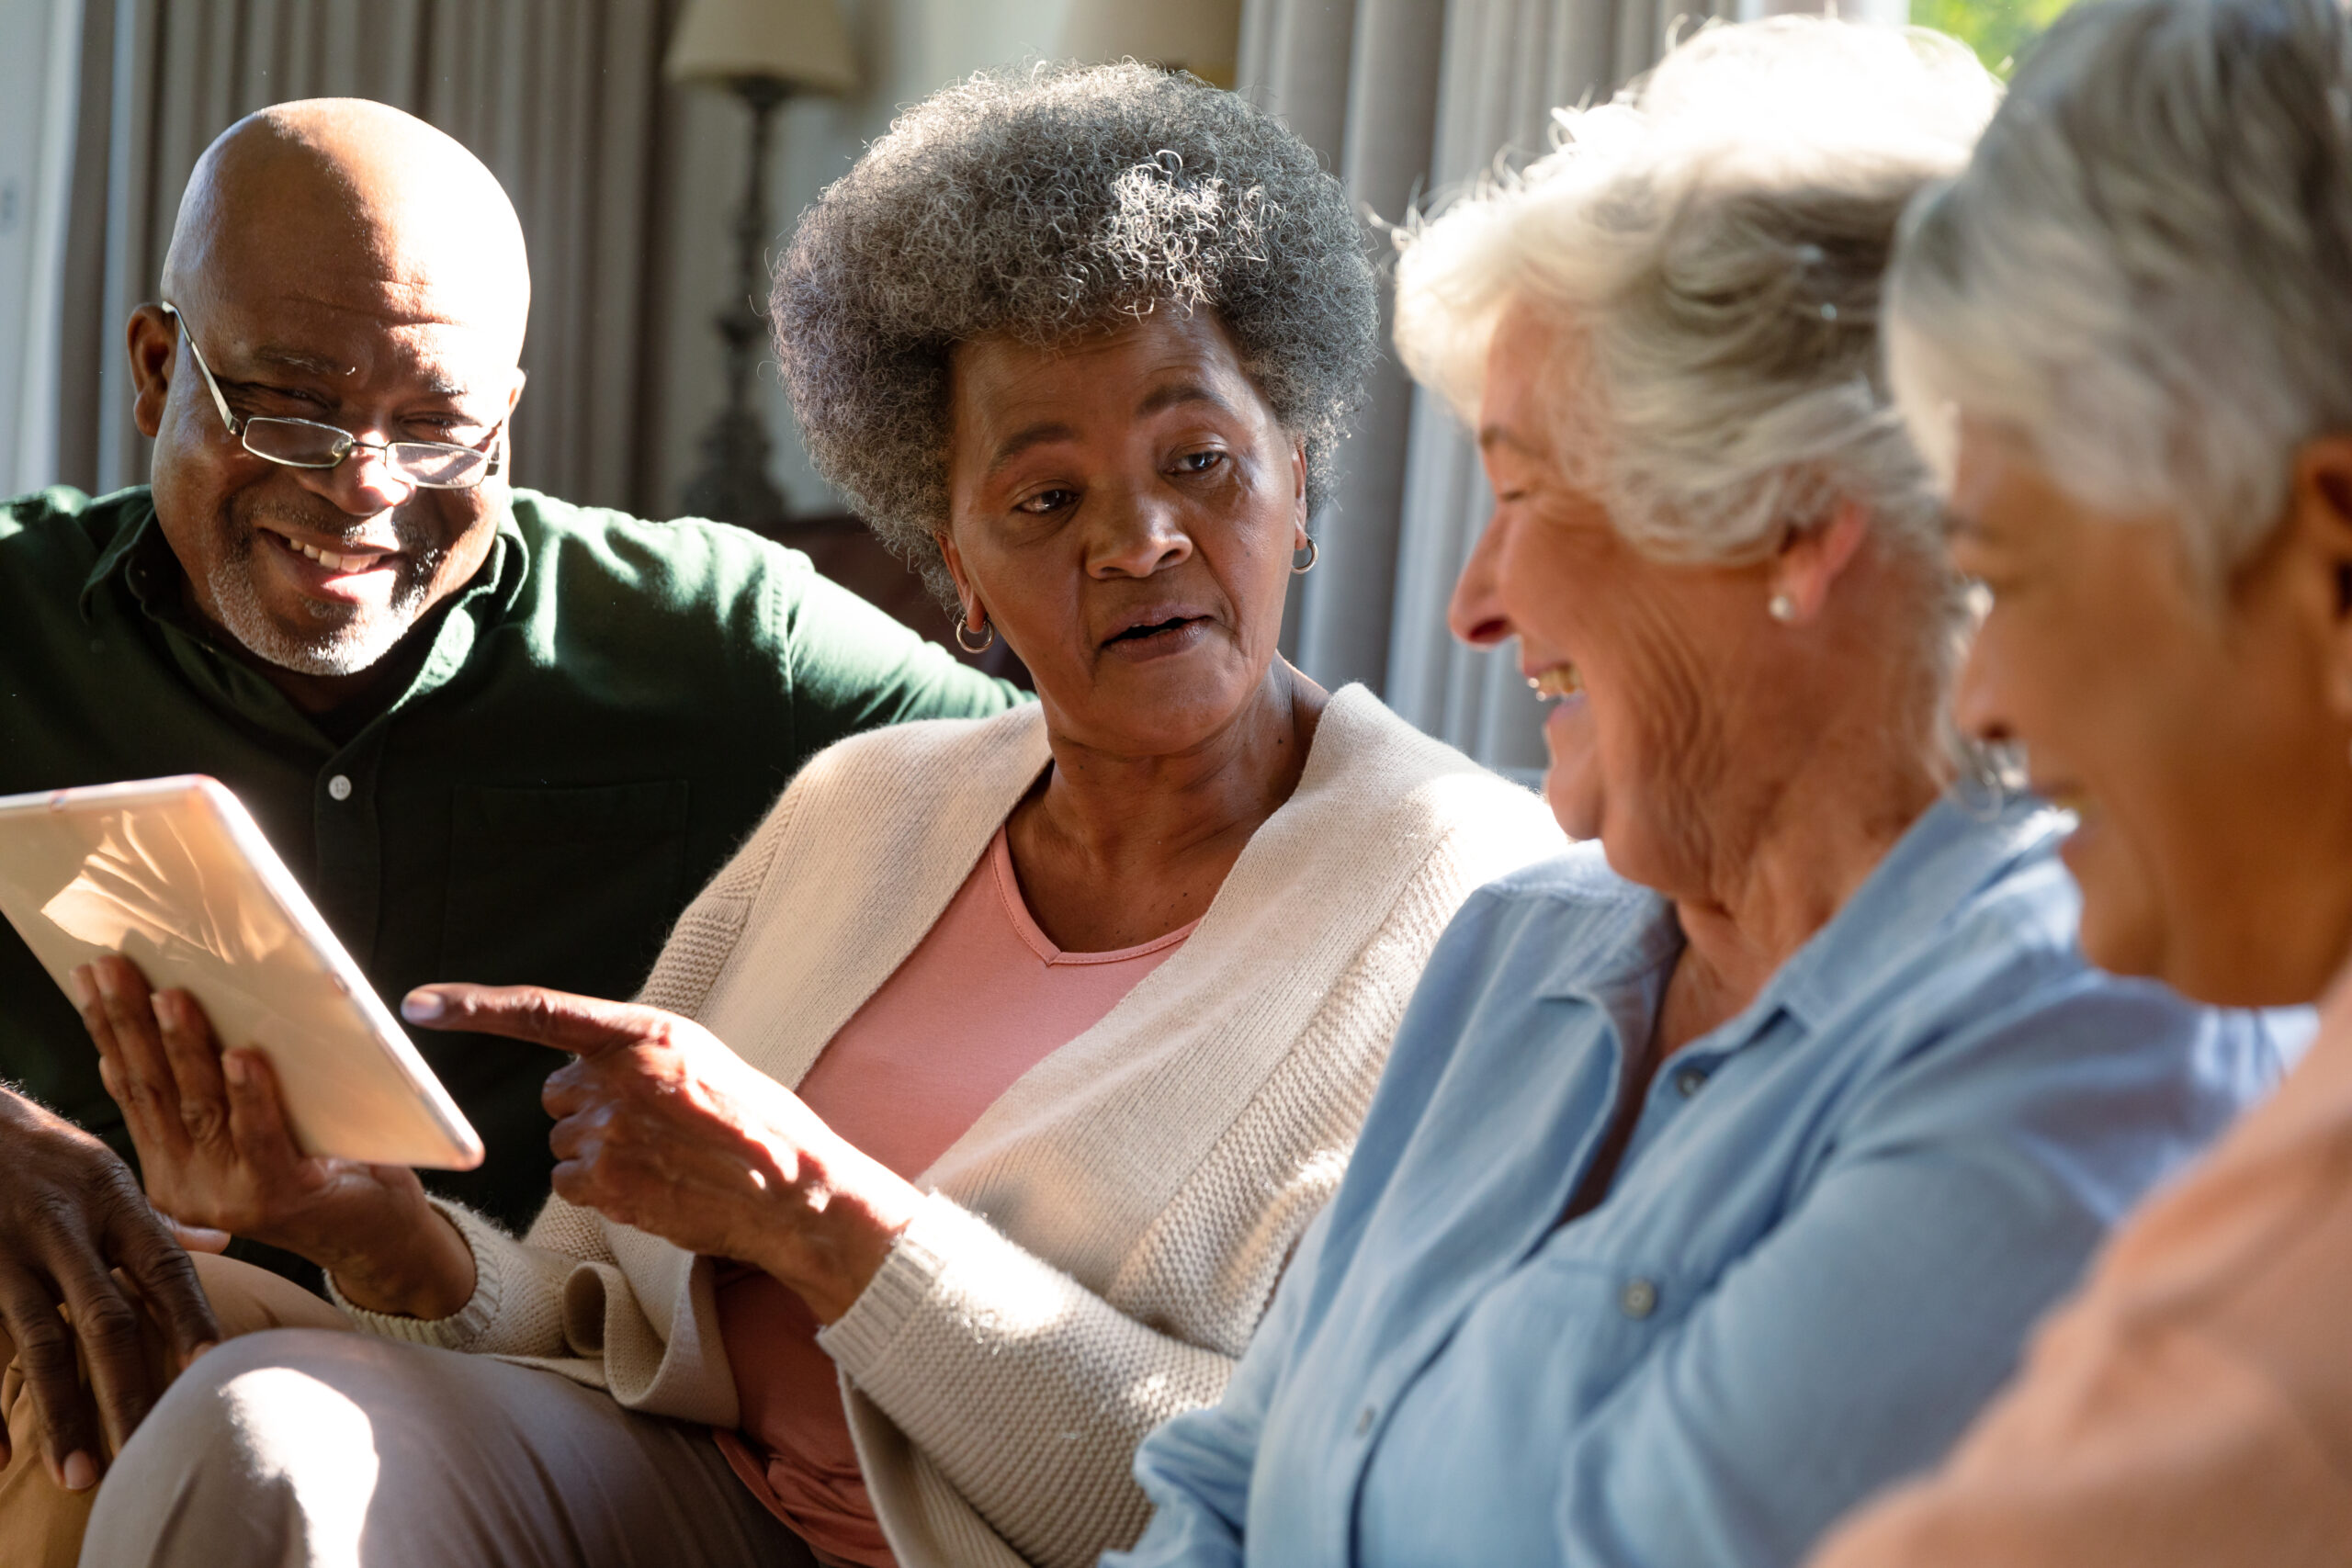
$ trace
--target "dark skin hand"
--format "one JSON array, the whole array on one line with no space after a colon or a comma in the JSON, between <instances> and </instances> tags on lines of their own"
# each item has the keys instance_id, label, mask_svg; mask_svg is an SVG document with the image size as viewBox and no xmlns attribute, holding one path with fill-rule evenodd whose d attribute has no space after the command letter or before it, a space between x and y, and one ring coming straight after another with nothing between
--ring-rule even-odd
<instances>
[{"instance_id":1,"label":"dark skin hand","mask_svg":"<svg viewBox=\"0 0 2352 1568\"><path fill-rule=\"evenodd\" d=\"M658 1010L526 987L440 985L412 991L401 1006L404 1018L423 1026L502 1035L571 1052L577 1058L550 1076L541 1098L552 1117L553 1189L564 1200L701 1255L733 1258L759 1267L799 1294L820 1322L831 1323L846 1313L879 1269L922 1199L919 1190L834 1133L788 1089L753 1068L700 1024Z\"/></svg>"},{"instance_id":2,"label":"dark skin hand","mask_svg":"<svg viewBox=\"0 0 2352 1568\"><path fill-rule=\"evenodd\" d=\"M461 1307L473 1290L472 1258L461 1236L430 1205L414 1173L406 1168L308 1156L294 1142L266 1056L248 1049L222 1052L199 1006L182 989L153 993L134 964L110 955L73 973L85 1023L100 1053L102 1079L125 1114L154 1209L180 1223L252 1238L300 1255L329 1271L346 1298L364 1308L421 1317L443 1317Z\"/></svg>"},{"instance_id":3,"label":"dark skin hand","mask_svg":"<svg viewBox=\"0 0 2352 1568\"><path fill-rule=\"evenodd\" d=\"M823 1322L836 1320L865 1288L922 1199L915 1189L835 1134L787 1089L753 1069L697 1023L660 1010L530 987L439 986L411 993L402 1010L413 1023L525 1039L575 1055L546 1086L556 1194L695 1252L750 1261L797 1291ZM108 1091L123 1108L157 1212L265 1242L321 1264L345 1298L368 1310L427 1320L461 1310L476 1287L471 1250L406 1168L305 1156L295 1146L266 1058L253 1050L222 1051L195 1000L180 989L153 993L130 961L110 955L73 974Z\"/></svg>"},{"instance_id":4,"label":"dark skin hand","mask_svg":"<svg viewBox=\"0 0 2352 1568\"><path fill-rule=\"evenodd\" d=\"M0 1145L9 1150L7 1179L0 1184L0 1314L40 1417L47 1466L59 1485L80 1491L96 1483L107 1449L125 1443L160 1393L141 1346L141 1305L113 1275L118 1269L165 1332L178 1366L184 1367L220 1335L189 1259L168 1223L149 1205L129 1167L100 1141L24 1098L0 1089ZM90 1368L86 1388L77 1369L76 1340ZM7 1433L0 1427L0 1465L11 1457ZM227 1238L189 1236L218 1247Z\"/></svg>"}]
</instances>

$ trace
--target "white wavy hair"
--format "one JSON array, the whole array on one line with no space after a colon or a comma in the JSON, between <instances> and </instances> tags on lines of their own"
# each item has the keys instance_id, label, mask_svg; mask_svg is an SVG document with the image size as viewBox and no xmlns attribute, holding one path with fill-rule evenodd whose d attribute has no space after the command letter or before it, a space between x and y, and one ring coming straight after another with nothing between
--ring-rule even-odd
<instances>
[{"instance_id":1,"label":"white wavy hair","mask_svg":"<svg viewBox=\"0 0 2352 1568\"><path fill-rule=\"evenodd\" d=\"M1925 185L1957 172L1999 98L1999 85L1962 45L1933 32L1786 17L1699 30L1606 107L1555 112L1555 149L1520 172L1498 172L1446 209L1400 231L1396 334L1408 367L1475 421L1492 332L1509 307L1523 302L1567 327L1576 344L1551 399L1558 458L1629 542L1661 559L1759 559L1849 496L1864 503L1882 533L1928 561L1940 549L1940 507L1932 476L1906 438L1883 381L1877 339L1881 281L1902 209Z\"/></svg>"},{"instance_id":2,"label":"white wavy hair","mask_svg":"<svg viewBox=\"0 0 2352 1568\"><path fill-rule=\"evenodd\" d=\"M2068 12L2030 54L1966 173L1924 198L1906 220L1890 286L1889 355L1900 402L1924 449L1948 470L1959 411L2022 434L2059 485L2084 502L2116 513L2167 516L2183 529L2192 559L2216 580L2256 550L2280 519L2295 448L2320 433L2352 430L2352 28L2340 0L2108 0Z\"/></svg>"}]
</instances>

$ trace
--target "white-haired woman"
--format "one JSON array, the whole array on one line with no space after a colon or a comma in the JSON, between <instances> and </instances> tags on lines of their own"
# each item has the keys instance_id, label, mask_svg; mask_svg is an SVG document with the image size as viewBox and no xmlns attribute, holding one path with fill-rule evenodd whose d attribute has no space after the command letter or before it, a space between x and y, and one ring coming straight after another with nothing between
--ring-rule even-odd
<instances>
[{"instance_id":1,"label":"white-haired woman","mask_svg":"<svg viewBox=\"0 0 2352 1568\"><path fill-rule=\"evenodd\" d=\"M2319 1037L2277 1096L2120 1230L2082 1292L2041 1331L2023 1372L1937 1475L1859 1518L1825 1549L1822 1568L2340 1566L2352 1545L2352 24L2339 0L2137 0L2071 12L2030 55L1969 170L1911 220L1894 276L1892 347L1907 415L1955 461L1953 560L1991 590L1991 608L1962 685L1961 717L1983 736L2024 746L2035 785L2078 813L2065 855L2082 887L2084 949L2104 969L2163 978L2192 997L2232 1005L2304 1003L2327 993Z\"/></svg>"},{"instance_id":2,"label":"white-haired woman","mask_svg":"<svg viewBox=\"0 0 2352 1568\"><path fill-rule=\"evenodd\" d=\"M1309 1234L1224 1402L1154 1433L1136 1463L1159 1512L1128 1562L1786 1564L1861 1493L1938 1455L2007 1372L2032 1318L2071 1282L2110 1220L2274 1078L2278 1049L2255 1017L2210 1013L2084 965L2053 814L2030 802L1953 801L1939 717L1961 615L1929 477L1906 444L1876 378L1879 281L1905 202L1962 164L1996 91L1964 51L1935 36L1790 18L1701 33L1620 105L1566 119L1563 149L1413 235L1399 274L1398 338L1412 367L1475 412L1497 510L1456 590L1455 629L1481 645L1515 635L1528 676L1552 696L1550 799L1566 828L1599 842L1480 890L1431 957L1340 1195Z\"/></svg>"},{"instance_id":3,"label":"white-haired woman","mask_svg":"<svg viewBox=\"0 0 2352 1568\"><path fill-rule=\"evenodd\" d=\"M1405 1000L1444 923L1477 882L1555 852L1560 836L1537 799L1415 732L1360 688L1327 694L1275 652L1287 581L1315 558L1305 528L1377 336L1372 270L1340 186L1273 118L1195 80L1133 64L978 76L919 104L806 215L776 281L779 348L811 453L882 533L951 593L967 646L1001 634L1035 676L1040 702L995 722L908 725L821 752L678 927L638 1006L454 985L411 995L411 1020L534 1038L580 1055L549 1080L558 1192L524 1242L424 1199L408 1174L293 1160L254 1071L228 1086L185 998L165 997L156 1040L143 1003L93 1011L158 1205L180 1219L263 1235L321 1261L366 1335L281 1330L224 1343L169 1391L100 1489L86 1553L100 1562L419 1564L1085 1563L1137 1535L1148 1508L1129 1473L1134 1445L1160 1418L1216 1398L1304 1227L1335 1185ZM201 1123L245 1130L187 1146L175 1098L230 1103Z\"/></svg>"}]
</instances>

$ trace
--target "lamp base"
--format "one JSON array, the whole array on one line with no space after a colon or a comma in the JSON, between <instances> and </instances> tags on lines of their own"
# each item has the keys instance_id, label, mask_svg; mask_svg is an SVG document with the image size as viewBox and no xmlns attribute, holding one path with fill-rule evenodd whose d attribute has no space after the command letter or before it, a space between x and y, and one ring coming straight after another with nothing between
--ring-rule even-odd
<instances>
[{"instance_id":1,"label":"lamp base","mask_svg":"<svg viewBox=\"0 0 2352 1568\"><path fill-rule=\"evenodd\" d=\"M789 95L789 85L777 78L752 75L732 79L729 85L750 108L751 123L746 186L735 227L737 276L734 301L713 320L726 352L728 400L702 439L703 468L684 491L687 511L762 532L773 532L786 517L786 500L766 475L771 442L750 400L751 380L756 355L767 340L768 323L763 303L767 279L761 254L769 231L765 196L773 122L777 109Z\"/></svg>"},{"instance_id":2,"label":"lamp base","mask_svg":"<svg viewBox=\"0 0 2352 1568\"><path fill-rule=\"evenodd\" d=\"M787 508L784 496L766 473L771 441L759 417L746 409L729 409L718 414L702 438L703 467L699 474L687 485L683 497L686 513L734 524L761 533L771 533L787 519Z\"/></svg>"}]
</instances>

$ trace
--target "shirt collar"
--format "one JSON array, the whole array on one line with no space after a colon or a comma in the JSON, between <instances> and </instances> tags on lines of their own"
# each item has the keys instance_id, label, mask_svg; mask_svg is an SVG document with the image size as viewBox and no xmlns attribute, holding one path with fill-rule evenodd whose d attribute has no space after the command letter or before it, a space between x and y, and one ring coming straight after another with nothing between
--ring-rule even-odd
<instances>
[{"instance_id":1,"label":"shirt collar","mask_svg":"<svg viewBox=\"0 0 2352 1568\"><path fill-rule=\"evenodd\" d=\"M1998 805L1963 805L1942 797L1911 825L1836 915L1788 960L1744 1010L1688 1048L1720 1056L1756 1040L1784 1012L1803 1031L1815 1029L1883 966L1921 942L1961 905L2018 859L2062 831L2064 817L2032 798L2014 798ZM1597 844L1591 847L1593 910L1568 937L1541 994L1606 1004L1660 981L1660 972L1684 943L1671 904L1653 890L1625 883L1604 871Z\"/></svg>"},{"instance_id":2,"label":"shirt collar","mask_svg":"<svg viewBox=\"0 0 2352 1568\"><path fill-rule=\"evenodd\" d=\"M94 620L96 599L109 580L120 575L142 605L150 604L146 594L152 585L152 570L133 575L130 564L135 558L143 561L153 558L148 553L158 545L169 551L157 525L151 492L141 492L127 499L122 514L125 520L106 549L102 551L86 577L77 601L79 612L86 625Z\"/></svg>"},{"instance_id":3,"label":"shirt collar","mask_svg":"<svg viewBox=\"0 0 2352 1568\"><path fill-rule=\"evenodd\" d=\"M1604 1002L1611 993L1628 985L1639 985L1669 962L1683 944L1671 903L1650 887L1624 880L1608 868L1601 844L1589 840L1573 846L1561 868L1577 910L1572 921L1555 930L1555 956L1537 992L1544 997Z\"/></svg>"},{"instance_id":4,"label":"shirt collar","mask_svg":"<svg viewBox=\"0 0 2352 1568\"><path fill-rule=\"evenodd\" d=\"M181 640L187 653L209 672L208 683L238 707L294 711L266 682L215 647L215 636L187 613L182 590L186 571L162 531L150 493L141 493L125 504L124 523L86 577L78 603L85 623L93 618L96 598L118 578L148 618ZM379 717L386 717L446 684L461 670L483 634L513 615L523 597L532 566L529 547L511 502L498 510L491 551L475 577L435 613L432 647L418 672Z\"/></svg>"},{"instance_id":5,"label":"shirt collar","mask_svg":"<svg viewBox=\"0 0 2352 1568\"><path fill-rule=\"evenodd\" d=\"M1911 826L1833 919L1806 942L1766 986L1747 1012L1760 1022L1774 1009L1785 1009L1807 1030L1819 1026L1889 963L1919 946L1963 904L2018 860L2064 831L2064 817L2030 796L1966 804L1941 797Z\"/></svg>"}]
</instances>

